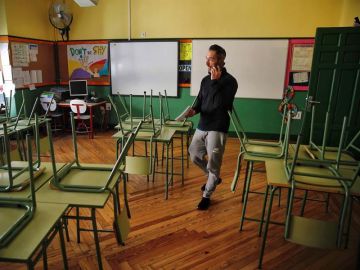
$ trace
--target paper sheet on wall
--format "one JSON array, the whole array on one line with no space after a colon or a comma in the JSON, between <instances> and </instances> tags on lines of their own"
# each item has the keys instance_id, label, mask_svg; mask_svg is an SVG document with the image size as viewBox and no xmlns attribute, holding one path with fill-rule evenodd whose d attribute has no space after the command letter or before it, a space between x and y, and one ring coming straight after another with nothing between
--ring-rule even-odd
<instances>
[{"instance_id":1,"label":"paper sheet on wall","mask_svg":"<svg viewBox=\"0 0 360 270\"><path fill-rule=\"evenodd\" d=\"M29 57L31 62L37 62L38 46L38 44L29 44Z\"/></svg>"},{"instance_id":2,"label":"paper sheet on wall","mask_svg":"<svg viewBox=\"0 0 360 270\"><path fill-rule=\"evenodd\" d=\"M308 73L306 72L296 72L298 73L293 73L293 82L296 83L303 83L308 82L309 78L308 77Z\"/></svg>"},{"instance_id":3,"label":"paper sheet on wall","mask_svg":"<svg viewBox=\"0 0 360 270\"><path fill-rule=\"evenodd\" d=\"M17 68L19 67L15 68L16 67L12 68L12 75L14 79L17 78L23 77L22 68Z\"/></svg>"},{"instance_id":4,"label":"paper sheet on wall","mask_svg":"<svg viewBox=\"0 0 360 270\"><path fill-rule=\"evenodd\" d=\"M25 70L27 71L23 71L24 85L29 85L31 83L31 79L29 70Z\"/></svg>"},{"instance_id":5,"label":"paper sheet on wall","mask_svg":"<svg viewBox=\"0 0 360 270\"><path fill-rule=\"evenodd\" d=\"M12 81L12 70L10 65L5 65L3 66L3 70L4 80L7 81Z\"/></svg>"},{"instance_id":6,"label":"paper sheet on wall","mask_svg":"<svg viewBox=\"0 0 360 270\"><path fill-rule=\"evenodd\" d=\"M29 58L29 48L28 44L24 43L11 43L12 61L13 66L18 67L27 67L29 64L30 59Z\"/></svg>"},{"instance_id":7,"label":"paper sheet on wall","mask_svg":"<svg viewBox=\"0 0 360 270\"><path fill-rule=\"evenodd\" d=\"M293 47L293 54L292 61L291 70L304 71L310 71L311 69L312 60L313 54L313 49L315 48L307 46L308 47L303 46Z\"/></svg>"},{"instance_id":8,"label":"paper sheet on wall","mask_svg":"<svg viewBox=\"0 0 360 270\"><path fill-rule=\"evenodd\" d=\"M43 83L42 70L36 70L37 79L37 83Z\"/></svg>"},{"instance_id":9,"label":"paper sheet on wall","mask_svg":"<svg viewBox=\"0 0 360 270\"><path fill-rule=\"evenodd\" d=\"M34 83L38 83L37 76L37 70L31 70L30 72L31 82Z\"/></svg>"},{"instance_id":10,"label":"paper sheet on wall","mask_svg":"<svg viewBox=\"0 0 360 270\"><path fill-rule=\"evenodd\" d=\"M1 58L1 65L4 66L10 65L9 58L9 54L7 46L1 46L1 50L0 54Z\"/></svg>"}]
</instances>

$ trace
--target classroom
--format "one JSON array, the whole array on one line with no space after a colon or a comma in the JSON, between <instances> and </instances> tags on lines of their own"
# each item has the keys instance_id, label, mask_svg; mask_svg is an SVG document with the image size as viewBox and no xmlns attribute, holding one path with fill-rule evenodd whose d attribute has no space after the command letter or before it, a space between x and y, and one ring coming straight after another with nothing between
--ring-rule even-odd
<instances>
[{"instance_id":1,"label":"classroom","mask_svg":"<svg viewBox=\"0 0 360 270\"><path fill-rule=\"evenodd\" d=\"M41 269L110 269L360 269L360 0L354 0L194 0L0 0L0 256L0 270Z\"/></svg>"}]
</instances>

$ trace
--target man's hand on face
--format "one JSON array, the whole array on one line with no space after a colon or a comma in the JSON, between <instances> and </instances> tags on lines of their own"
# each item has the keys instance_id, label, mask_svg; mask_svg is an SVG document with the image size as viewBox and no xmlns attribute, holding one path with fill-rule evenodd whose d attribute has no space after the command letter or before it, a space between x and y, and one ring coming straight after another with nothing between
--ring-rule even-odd
<instances>
[{"instance_id":1,"label":"man's hand on face","mask_svg":"<svg viewBox=\"0 0 360 270\"><path fill-rule=\"evenodd\" d=\"M211 76L211 80L216 80L220 79L221 75L221 70L219 66L215 66L217 67L211 67L210 72Z\"/></svg>"}]
</instances>

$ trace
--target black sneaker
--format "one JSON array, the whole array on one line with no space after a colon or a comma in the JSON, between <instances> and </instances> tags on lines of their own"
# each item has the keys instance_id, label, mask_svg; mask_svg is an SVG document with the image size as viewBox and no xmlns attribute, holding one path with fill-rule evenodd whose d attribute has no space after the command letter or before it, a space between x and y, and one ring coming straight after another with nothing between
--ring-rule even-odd
<instances>
[{"instance_id":1,"label":"black sneaker","mask_svg":"<svg viewBox=\"0 0 360 270\"><path fill-rule=\"evenodd\" d=\"M216 185L217 185L221 184L222 180L223 179L219 178ZM206 183L201 187L201 191L205 191Z\"/></svg>"},{"instance_id":2,"label":"black sneaker","mask_svg":"<svg viewBox=\"0 0 360 270\"><path fill-rule=\"evenodd\" d=\"M202 198L199 204L198 205L198 210L207 210L209 208L210 204L210 198L208 198L202 197Z\"/></svg>"}]
</instances>

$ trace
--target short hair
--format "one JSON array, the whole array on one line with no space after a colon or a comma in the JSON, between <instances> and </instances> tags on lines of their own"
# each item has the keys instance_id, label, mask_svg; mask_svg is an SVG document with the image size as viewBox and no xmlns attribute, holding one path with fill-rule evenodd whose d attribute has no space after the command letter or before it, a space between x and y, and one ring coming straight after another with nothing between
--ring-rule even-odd
<instances>
[{"instance_id":1,"label":"short hair","mask_svg":"<svg viewBox=\"0 0 360 270\"><path fill-rule=\"evenodd\" d=\"M216 44L212 45L209 48L209 50L215 51L218 56L222 56L225 60L226 54L226 53L225 49L220 46Z\"/></svg>"}]
</instances>

